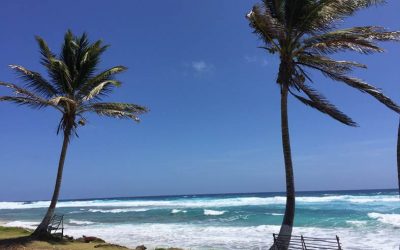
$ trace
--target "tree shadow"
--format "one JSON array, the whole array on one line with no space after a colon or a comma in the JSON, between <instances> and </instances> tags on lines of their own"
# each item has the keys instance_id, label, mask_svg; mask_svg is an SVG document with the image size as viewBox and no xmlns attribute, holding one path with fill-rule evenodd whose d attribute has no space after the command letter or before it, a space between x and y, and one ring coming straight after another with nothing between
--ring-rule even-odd
<instances>
[{"instance_id":1,"label":"tree shadow","mask_svg":"<svg viewBox=\"0 0 400 250\"><path fill-rule=\"evenodd\" d=\"M0 242L0 248L3 249L16 249L25 247L31 242L34 240L32 237L28 236L23 236L21 237L11 238L5 239L1 239Z\"/></svg>"},{"instance_id":2,"label":"tree shadow","mask_svg":"<svg viewBox=\"0 0 400 250\"><path fill-rule=\"evenodd\" d=\"M23 236L21 237L12 238L4 239L0 239L0 249L18 249L22 248L22 249L26 248L29 244L35 241L39 241L46 242L52 245L65 245L71 242L69 240L52 237L38 239L34 237L30 236Z\"/></svg>"}]
</instances>

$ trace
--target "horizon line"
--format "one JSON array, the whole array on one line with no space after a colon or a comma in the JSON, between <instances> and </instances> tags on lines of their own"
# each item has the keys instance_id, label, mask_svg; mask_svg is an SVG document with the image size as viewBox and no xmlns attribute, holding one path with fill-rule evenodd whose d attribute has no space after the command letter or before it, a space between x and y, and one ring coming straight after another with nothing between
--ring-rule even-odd
<instances>
[{"instance_id":1,"label":"horizon line","mask_svg":"<svg viewBox=\"0 0 400 250\"><path fill-rule=\"evenodd\" d=\"M182 194L160 195L150 195L128 196L102 197L80 198L59 199L60 202L71 201L79 201L100 200L123 199L129 199L152 198L171 197L194 196L202 196L225 195L235 195L258 194L271 194L275 193L280 194L285 194L285 191L273 191L263 192L257 191L259 192L235 192L229 193L231 192L225 193L206 193L186 194ZM344 192L367 191L397 191L397 188L373 188L369 189L352 189L330 190L304 190L296 191L296 193L300 193L323 192ZM47 201L51 201L49 200L38 199L40 200L26 200L24 201L20 200L8 201L4 200L0 201L1 202L32 202Z\"/></svg>"}]
</instances>

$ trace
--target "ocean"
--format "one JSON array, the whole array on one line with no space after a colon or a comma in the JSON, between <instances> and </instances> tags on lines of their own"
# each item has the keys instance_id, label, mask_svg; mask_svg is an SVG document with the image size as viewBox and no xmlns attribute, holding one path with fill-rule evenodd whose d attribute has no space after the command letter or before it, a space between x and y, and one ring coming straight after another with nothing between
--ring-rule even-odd
<instances>
[{"instance_id":1,"label":"ocean","mask_svg":"<svg viewBox=\"0 0 400 250\"><path fill-rule=\"evenodd\" d=\"M83 235L100 237L109 242L133 247L144 244L148 247L181 247L187 249L268 249L273 240L272 234L278 232L283 216L285 201L284 193L249 193L243 194L193 195L133 198L118 198L75 200L63 200L58 203L57 213L65 215L65 234L79 237ZM400 199L395 190L366 190L357 191L298 192L294 234L317 237L339 237L344 249L400 249ZM43 216L49 203L48 201L32 201L30 202L0 202L0 223L10 226L19 226L34 228Z\"/></svg>"}]
</instances>

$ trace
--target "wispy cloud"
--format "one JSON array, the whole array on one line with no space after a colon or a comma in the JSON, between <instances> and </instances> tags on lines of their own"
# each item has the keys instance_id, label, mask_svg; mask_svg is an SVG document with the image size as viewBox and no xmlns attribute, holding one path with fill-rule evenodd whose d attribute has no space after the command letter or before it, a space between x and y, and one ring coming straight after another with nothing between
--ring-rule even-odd
<instances>
[{"instance_id":1,"label":"wispy cloud","mask_svg":"<svg viewBox=\"0 0 400 250\"><path fill-rule=\"evenodd\" d=\"M374 140L368 140L353 142L344 143L335 145L318 145L318 147L314 149L312 153L306 153L296 156L296 161L303 162L322 162L326 161L326 159L331 157L332 152L334 152L334 160L330 161L343 161L343 159L358 158L362 159L365 158L383 157L389 155L394 155L395 148L392 145L396 143L392 140L384 139L378 139Z\"/></svg>"},{"instance_id":2,"label":"wispy cloud","mask_svg":"<svg viewBox=\"0 0 400 250\"><path fill-rule=\"evenodd\" d=\"M269 65L269 61L265 59L258 56L254 56L246 55L244 57L245 62L250 64L255 63L253 64L258 64L262 66L267 66Z\"/></svg>"},{"instance_id":3,"label":"wispy cloud","mask_svg":"<svg viewBox=\"0 0 400 250\"><path fill-rule=\"evenodd\" d=\"M191 64L192 69L196 72L199 73L209 72L213 70L214 68L214 66L213 65L202 60L198 61L192 61Z\"/></svg>"},{"instance_id":4,"label":"wispy cloud","mask_svg":"<svg viewBox=\"0 0 400 250\"><path fill-rule=\"evenodd\" d=\"M253 56L245 55L244 58L247 63L253 63L257 62L258 58L255 56Z\"/></svg>"},{"instance_id":5,"label":"wispy cloud","mask_svg":"<svg viewBox=\"0 0 400 250\"><path fill-rule=\"evenodd\" d=\"M204 71L207 67L207 64L203 61L199 61L195 62L192 62L192 65L193 69L199 72L200 72Z\"/></svg>"}]
</instances>

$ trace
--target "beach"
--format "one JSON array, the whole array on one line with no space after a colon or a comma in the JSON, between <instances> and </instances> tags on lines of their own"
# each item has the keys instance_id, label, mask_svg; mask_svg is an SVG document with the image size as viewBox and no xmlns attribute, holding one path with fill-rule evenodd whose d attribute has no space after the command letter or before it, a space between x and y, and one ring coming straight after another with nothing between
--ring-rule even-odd
<instances>
[{"instance_id":1,"label":"beach","mask_svg":"<svg viewBox=\"0 0 400 250\"><path fill-rule=\"evenodd\" d=\"M77 237L84 235L97 236L109 242L133 248L143 244L149 248L164 247L181 247L187 249L268 249L272 242L272 234L278 232L283 215L285 200L283 193L257 193L253 194L193 195L178 196L77 200L59 201L57 212L65 215L65 234ZM400 236L400 205L395 190L367 190L363 191L298 192L297 197L297 204L294 234L302 234L306 236L334 238L337 234L345 249L398 249ZM0 219L3 225L29 228L33 229L40 219L48 205L48 201L34 201L32 202L0 202Z\"/></svg>"}]
</instances>

